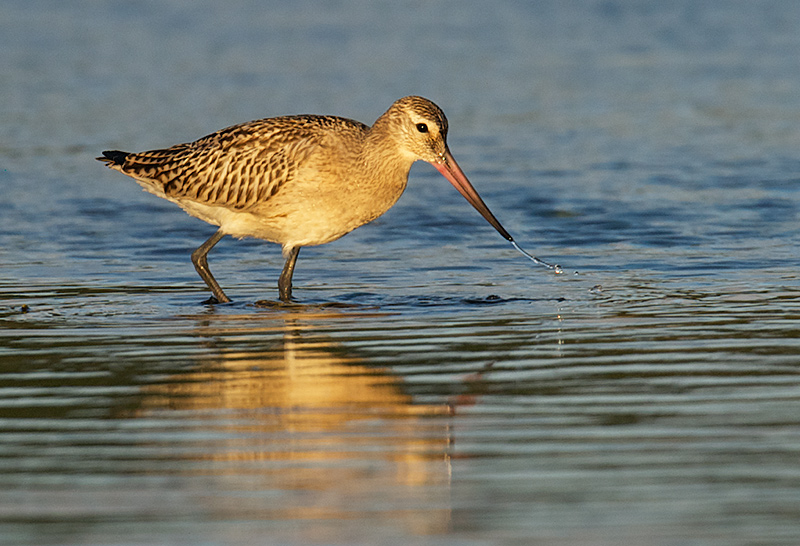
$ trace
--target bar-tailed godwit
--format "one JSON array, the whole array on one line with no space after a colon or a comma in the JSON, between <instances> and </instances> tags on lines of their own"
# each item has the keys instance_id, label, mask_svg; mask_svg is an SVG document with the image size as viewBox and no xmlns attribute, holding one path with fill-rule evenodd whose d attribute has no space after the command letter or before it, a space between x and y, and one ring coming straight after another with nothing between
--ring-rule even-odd
<instances>
[{"instance_id":1,"label":"bar-tailed godwit","mask_svg":"<svg viewBox=\"0 0 800 546\"><path fill-rule=\"evenodd\" d=\"M446 142L448 123L443 111L431 101L415 95L397 100L371 127L356 121L335 116L299 115L263 119L228 127L193 142L139 153L106 150L98 160L133 178L147 191L177 204L190 214L220 228L191 255L194 266L214 295L208 302L230 302L208 268L207 253L225 235L258 238L281 244L286 262L279 279L279 297L284 302L291 302L293 272L300 248L330 242L377 218L393 206L405 190L411 165L418 160L429 162L464 196L503 237L534 261L559 270L524 252L490 211L451 155Z\"/></svg>"}]
</instances>

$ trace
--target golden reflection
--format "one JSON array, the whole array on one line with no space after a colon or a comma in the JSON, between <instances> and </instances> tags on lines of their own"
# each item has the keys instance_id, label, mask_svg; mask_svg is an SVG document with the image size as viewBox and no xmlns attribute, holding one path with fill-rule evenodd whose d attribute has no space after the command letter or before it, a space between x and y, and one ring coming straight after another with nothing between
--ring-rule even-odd
<instances>
[{"instance_id":1,"label":"golden reflection","mask_svg":"<svg viewBox=\"0 0 800 546\"><path fill-rule=\"evenodd\" d=\"M204 439L182 455L193 462L182 471L228 480L227 486L235 489L304 492L303 502L287 502L268 508L266 517L297 518L351 518L359 510L376 513L421 534L445 531L449 524L450 441L450 406L415 404L411 396L402 390L402 381L385 369L370 365L316 330L331 315L295 311L283 314L203 317L196 333L208 351L189 372L169 376L165 381L147 386L137 416L151 417L174 411L187 412L193 432L202 430ZM309 502L308 492L316 493Z\"/></svg>"}]
</instances>

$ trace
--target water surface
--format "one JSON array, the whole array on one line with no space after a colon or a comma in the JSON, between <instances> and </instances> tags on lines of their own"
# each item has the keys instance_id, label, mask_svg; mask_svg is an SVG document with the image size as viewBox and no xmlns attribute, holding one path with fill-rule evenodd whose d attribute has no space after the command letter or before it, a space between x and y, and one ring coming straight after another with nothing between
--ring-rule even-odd
<instances>
[{"instance_id":1,"label":"water surface","mask_svg":"<svg viewBox=\"0 0 800 546\"><path fill-rule=\"evenodd\" d=\"M155 4L25 1L0 6L0 203L0 542L17 545L80 544L312 544L795 545L800 539L800 287L797 273L800 124L799 7L791 1L721 2L494 2L365 3L161 2ZM225 239L210 254L211 267L234 303L212 307L188 256L213 230L93 160L102 149L149 149L187 141L236 122L285 113L333 113L371 122L395 99L410 93L426 95L444 107L451 121L450 149L498 218L525 248L565 269L558 276L521 258L429 165L414 166L406 195L386 216L330 245L302 251L295 277L296 307L254 304L275 299L282 258L275 244Z\"/></svg>"}]
</instances>

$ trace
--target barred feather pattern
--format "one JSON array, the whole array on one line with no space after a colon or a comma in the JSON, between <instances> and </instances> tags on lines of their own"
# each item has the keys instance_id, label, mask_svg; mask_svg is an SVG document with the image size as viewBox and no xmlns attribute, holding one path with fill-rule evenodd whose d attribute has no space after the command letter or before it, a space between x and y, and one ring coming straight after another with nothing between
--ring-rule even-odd
<instances>
[{"instance_id":1,"label":"barred feather pattern","mask_svg":"<svg viewBox=\"0 0 800 546\"><path fill-rule=\"evenodd\" d=\"M328 132L320 129L329 128L340 134L351 132L362 133L369 129L366 125L349 119L332 116L303 115L264 119L233 126L216 132L190 143L179 144L166 149L154 150L128 155L119 169L124 173L159 187L168 198L187 199L209 205L221 205L239 211L245 211L268 200L298 175L299 168L321 146L325 145L324 139Z\"/></svg>"}]
</instances>

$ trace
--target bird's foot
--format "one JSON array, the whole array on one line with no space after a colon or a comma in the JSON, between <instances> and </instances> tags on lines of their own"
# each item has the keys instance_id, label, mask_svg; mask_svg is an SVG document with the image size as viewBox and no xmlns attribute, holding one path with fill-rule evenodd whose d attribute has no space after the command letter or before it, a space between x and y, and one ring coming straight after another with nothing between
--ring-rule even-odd
<instances>
[{"instance_id":1,"label":"bird's foot","mask_svg":"<svg viewBox=\"0 0 800 546\"><path fill-rule=\"evenodd\" d=\"M212 295L208 299L203 301L202 303L208 305L214 305L222 303L228 303L232 300L226 297L222 300L218 299L217 297Z\"/></svg>"},{"instance_id":2,"label":"bird's foot","mask_svg":"<svg viewBox=\"0 0 800 546\"><path fill-rule=\"evenodd\" d=\"M294 300L287 301L281 300L276 301L272 300L259 300L254 303L255 306L259 307L277 309L281 309L302 307L304 305Z\"/></svg>"}]
</instances>

